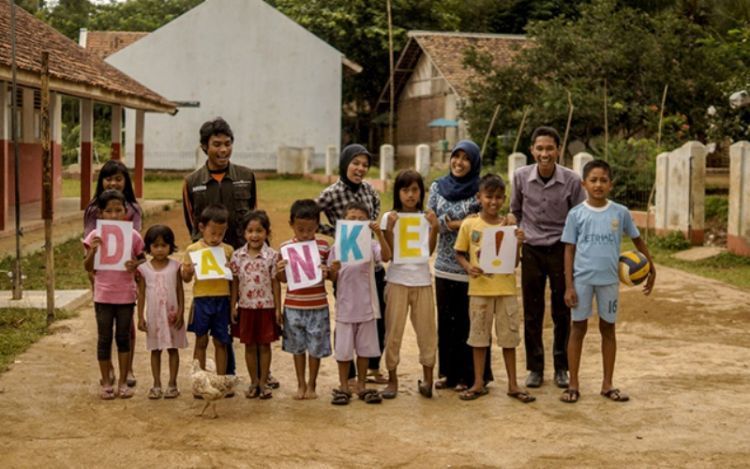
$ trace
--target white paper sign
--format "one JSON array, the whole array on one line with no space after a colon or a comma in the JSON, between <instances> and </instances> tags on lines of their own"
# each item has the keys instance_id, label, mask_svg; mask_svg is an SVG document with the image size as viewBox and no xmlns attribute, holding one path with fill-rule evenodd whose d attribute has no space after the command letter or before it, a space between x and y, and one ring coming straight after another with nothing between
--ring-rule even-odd
<instances>
[{"instance_id":1,"label":"white paper sign","mask_svg":"<svg viewBox=\"0 0 750 469\"><path fill-rule=\"evenodd\" d=\"M343 264L357 264L371 261L372 255L372 235L369 226L369 222L361 221L338 220L336 224L336 228L334 248L336 253L336 258Z\"/></svg>"},{"instance_id":2,"label":"white paper sign","mask_svg":"<svg viewBox=\"0 0 750 469\"><path fill-rule=\"evenodd\" d=\"M94 270L107 270L126 271L125 263L132 258L132 222L128 221L101 220L96 221L96 231L102 242L95 254L94 265Z\"/></svg>"},{"instance_id":3,"label":"white paper sign","mask_svg":"<svg viewBox=\"0 0 750 469\"><path fill-rule=\"evenodd\" d=\"M398 219L393 230L394 255L392 260L396 264L407 264L428 262L429 258L429 231L430 227L428 222L423 214L411 213L398 213Z\"/></svg>"},{"instance_id":4,"label":"white paper sign","mask_svg":"<svg viewBox=\"0 0 750 469\"><path fill-rule=\"evenodd\" d=\"M321 267L321 260L316 241L312 240L290 244L281 247L280 252L283 259L287 261L285 269L288 290L291 291L313 286L319 284L323 279Z\"/></svg>"},{"instance_id":5,"label":"white paper sign","mask_svg":"<svg viewBox=\"0 0 750 469\"><path fill-rule=\"evenodd\" d=\"M196 278L199 280L204 280L221 279L232 280L232 274L231 270L227 265L227 260L225 251L222 246L214 246L212 247L190 252L190 257L194 265Z\"/></svg>"},{"instance_id":6,"label":"white paper sign","mask_svg":"<svg viewBox=\"0 0 750 469\"><path fill-rule=\"evenodd\" d=\"M515 235L516 225L512 226L506 226L485 228L482 233L482 237L479 260L479 266L485 273L492 274L509 274L514 272L516 264L517 244L517 239Z\"/></svg>"}]
</instances>

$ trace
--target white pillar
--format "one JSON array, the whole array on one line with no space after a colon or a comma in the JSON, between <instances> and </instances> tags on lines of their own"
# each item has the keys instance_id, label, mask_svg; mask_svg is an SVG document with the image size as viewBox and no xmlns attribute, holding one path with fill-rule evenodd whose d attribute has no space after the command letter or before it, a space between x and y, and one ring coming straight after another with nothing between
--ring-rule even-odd
<instances>
[{"instance_id":1,"label":"white pillar","mask_svg":"<svg viewBox=\"0 0 750 469\"><path fill-rule=\"evenodd\" d=\"M61 108L61 94L54 92L50 92L50 123L51 139L54 144L61 144L62 140L62 131Z\"/></svg>"},{"instance_id":2,"label":"white pillar","mask_svg":"<svg viewBox=\"0 0 750 469\"><path fill-rule=\"evenodd\" d=\"M303 174L312 174L314 167L313 161L314 153L314 147L307 146L309 147L303 147L301 151L302 161L302 170Z\"/></svg>"},{"instance_id":3,"label":"white pillar","mask_svg":"<svg viewBox=\"0 0 750 469\"><path fill-rule=\"evenodd\" d=\"M90 99L80 99L80 143L79 164L81 173L80 208L82 210L86 208L91 198L91 185L93 174L92 162L93 154L93 101Z\"/></svg>"},{"instance_id":4,"label":"white pillar","mask_svg":"<svg viewBox=\"0 0 750 469\"><path fill-rule=\"evenodd\" d=\"M0 231L4 231L7 227L9 206L9 194L10 168L9 164L10 158L10 147L9 143L10 137L10 111L8 95L8 83L0 80Z\"/></svg>"},{"instance_id":5,"label":"white pillar","mask_svg":"<svg viewBox=\"0 0 750 469\"><path fill-rule=\"evenodd\" d=\"M20 141L26 143L36 143L37 139L35 135L34 95L34 90L32 89L23 87L22 89L22 119L21 130L22 132Z\"/></svg>"},{"instance_id":6,"label":"white pillar","mask_svg":"<svg viewBox=\"0 0 750 469\"><path fill-rule=\"evenodd\" d=\"M338 152L338 148L334 145L328 145L326 148L325 173L327 177L333 175L334 168L337 168Z\"/></svg>"},{"instance_id":7,"label":"white pillar","mask_svg":"<svg viewBox=\"0 0 750 469\"><path fill-rule=\"evenodd\" d=\"M386 180L393 174L394 170L394 149L393 145L389 144L385 144L380 147L379 151L380 163L380 180Z\"/></svg>"},{"instance_id":8,"label":"white pillar","mask_svg":"<svg viewBox=\"0 0 750 469\"><path fill-rule=\"evenodd\" d=\"M415 163L415 167L416 171L420 173L423 177L427 177L429 173L430 169L430 146L426 144L421 144L416 147Z\"/></svg>"},{"instance_id":9,"label":"white pillar","mask_svg":"<svg viewBox=\"0 0 750 469\"><path fill-rule=\"evenodd\" d=\"M145 152L144 145L145 123L145 111L138 109L135 115L135 134L134 138L135 142L134 159L134 175L135 195L139 198L143 197L143 192L145 172Z\"/></svg>"},{"instance_id":10,"label":"white pillar","mask_svg":"<svg viewBox=\"0 0 750 469\"><path fill-rule=\"evenodd\" d=\"M122 160L124 156L121 150L122 136L122 106L118 105L111 105L111 159Z\"/></svg>"},{"instance_id":11,"label":"white pillar","mask_svg":"<svg viewBox=\"0 0 750 469\"><path fill-rule=\"evenodd\" d=\"M586 152L581 152L576 154L573 158L573 171L579 174L583 179L583 169L587 163L594 160L594 157L590 154Z\"/></svg>"},{"instance_id":12,"label":"white pillar","mask_svg":"<svg viewBox=\"0 0 750 469\"><path fill-rule=\"evenodd\" d=\"M508 183L512 184L514 174L517 169L527 164L527 157L524 153L516 152L508 155Z\"/></svg>"},{"instance_id":13,"label":"white pillar","mask_svg":"<svg viewBox=\"0 0 750 469\"><path fill-rule=\"evenodd\" d=\"M657 157L656 192L656 210L655 223L657 232L666 233L673 231L679 231L683 233L688 241L695 245L703 244L704 228L705 174L705 157L707 153L705 146L698 142L688 142L681 147L667 154L662 154Z\"/></svg>"},{"instance_id":14,"label":"white pillar","mask_svg":"<svg viewBox=\"0 0 750 469\"><path fill-rule=\"evenodd\" d=\"M740 141L730 146L730 180L729 199L728 232L727 246L730 252L745 256L750 256L750 141Z\"/></svg>"}]
</instances>

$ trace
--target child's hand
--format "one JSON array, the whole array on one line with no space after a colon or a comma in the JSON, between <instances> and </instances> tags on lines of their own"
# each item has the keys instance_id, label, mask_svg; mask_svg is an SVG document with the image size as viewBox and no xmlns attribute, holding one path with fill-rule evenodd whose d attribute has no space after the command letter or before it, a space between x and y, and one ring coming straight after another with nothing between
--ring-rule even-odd
<instances>
[{"instance_id":1,"label":"child's hand","mask_svg":"<svg viewBox=\"0 0 750 469\"><path fill-rule=\"evenodd\" d=\"M98 236L94 236L90 244L90 249L94 251L96 251L98 248L102 243L102 239Z\"/></svg>"},{"instance_id":2,"label":"child's hand","mask_svg":"<svg viewBox=\"0 0 750 469\"><path fill-rule=\"evenodd\" d=\"M276 267L278 272L283 272L288 263L288 261L284 259L282 259L278 261Z\"/></svg>"},{"instance_id":3,"label":"child's hand","mask_svg":"<svg viewBox=\"0 0 750 469\"><path fill-rule=\"evenodd\" d=\"M369 223L369 227L374 234L378 236L383 233L378 222L374 221Z\"/></svg>"},{"instance_id":4,"label":"child's hand","mask_svg":"<svg viewBox=\"0 0 750 469\"><path fill-rule=\"evenodd\" d=\"M525 235L524 231L520 228L517 228L515 231L515 235L519 243L523 243L525 239Z\"/></svg>"},{"instance_id":5,"label":"child's hand","mask_svg":"<svg viewBox=\"0 0 750 469\"><path fill-rule=\"evenodd\" d=\"M468 272L469 276L473 278L477 278L485 274L483 271L480 267L476 266L471 266Z\"/></svg>"},{"instance_id":6,"label":"child's hand","mask_svg":"<svg viewBox=\"0 0 750 469\"><path fill-rule=\"evenodd\" d=\"M651 263L649 272L646 283L643 288L644 295L648 295L652 292L655 281L656 274L654 265L655 264Z\"/></svg>"},{"instance_id":7,"label":"child's hand","mask_svg":"<svg viewBox=\"0 0 750 469\"><path fill-rule=\"evenodd\" d=\"M436 215L433 211L429 210L425 213L425 218L429 224L432 230L436 230L439 229L439 225L438 220Z\"/></svg>"},{"instance_id":8,"label":"child's hand","mask_svg":"<svg viewBox=\"0 0 750 469\"><path fill-rule=\"evenodd\" d=\"M136 259L132 259L125 262L125 267L128 272L132 273L136 272L137 267L141 264L141 261L140 261Z\"/></svg>"},{"instance_id":9,"label":"child's hand","mask_svg":"<svg viewBox=\"0 0 750 469\"><path fill-rule=\"evenodd\" d=\"M184 316L181 314L175 318L174 327L174 328L179 330L180 328L181 330L184 325Z\"/></svg>"},{"instance_id":10,"label":"child's hand","mask_svg":"<svg viewBox=\"0 0 750 469\"><path fill-rule=\"evenodd\" d=\"M575 308L578 304L578 300L576 292L574 287L569 287L565 291L564 298L565 304L570 308Z\"/></svg>"},{"instance_id":11,"label":"child's hand","mask_svg":"<svg viewBox=\"0 0 750 469\"><path fill-rule=\"evenodd\" d=\"M147 330L147 324L145 320L141 318L139 318L138 323L138 330L146 332Z\"/></svg>"},{"instance_id":12,"label":"child's hand","mask_svg":"<svg viewBox=\"0 0 750 469\"><path fill-rule=\"evenodd\" d=\"M446 214L446 226L449 230L454 231L458 231L460 228L462 221L463 220L453 220L449 217Z\"/></svg>"},{"instance_id":13,"label":"child's hand","mask_svg":"<svg viewBox=\"0 0 750 469\"><path fill-rule=\"evenodd\" d=\"M326 264L320 264L321 272L322 270L322 275L323 279L330 279L330 272L331 272L329 268Z\"/></svg>"},{"instance_id":14,"label":"child's hand","mask_svg":"<svg viewBox=\"0 0 750 469\"><path fill-rule=\"evenodd\" d=\"M284 321L282 312L280 308L277 308L276 311L276 321L279 327L283 328L284 324Z\"/></svg>"},{"instance_id":15,"label":"child's hand","mask_svg":"<svg viewBox=\"0 0 750 469\"><path fill-rule=\"evenodd\" d=\"M235 306L231 308L231 313L230 315L232 324L238 324L238 312Z\"/></svg>"},{"instance_id":16,"label":"child's hand","mask_svg":"<svg viewBox=\"0 0 750 469\"><path fill-rule=\"evenodd\" d=\"M334 275L338 274L340 270L342 265L340 261L336 260L332 262L332 264L329 269L329 272Z\"/></svg>"},{"instance_id":17,"label":"child's hand","mask_svg":"<svg viewBox=\"0 0 750 469\"><path fill-rule=\"evenodd\" d=\"M186 263L182 265L182 271L188 276L192 277L195 272L195 269L194 264L190 263Z\"/></svg>"},{"instance_id":18,"label":"child's hand","mask_svg":"<svg viewBox=\"0 0 750 469\"><path fill-rule=\"evenodd\" d=\"M389 213L387 220L387 224L386 229L389 231L393 231L395 225L398 220L398 213L394 211L393 211Z\"/></svg>"}]
</instances>

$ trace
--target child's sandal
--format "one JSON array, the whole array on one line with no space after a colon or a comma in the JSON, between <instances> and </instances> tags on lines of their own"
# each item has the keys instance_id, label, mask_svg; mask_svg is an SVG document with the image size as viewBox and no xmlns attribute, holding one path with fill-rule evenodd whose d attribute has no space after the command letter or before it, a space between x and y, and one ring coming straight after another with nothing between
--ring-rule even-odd
<instances>
[{"instance_id":1,"label":"child's sandal","mask_svg":"<svg viewBox=\"0 0 750 469\"><path fill-rule=\"evenodd\" d=\"M177 387L173 386L169 386L165 392L164 394L164 398L167 399L173 399L179 396L181 394L180 393Z\"/></svg>"},{"instance_id":2,"label":"child's sandal","mask_svg":"<svg viewBox=\"0 0 750 469\"><path fill-rule=\"evenodd\" d=\"M130 388L125 384L120 386L118 391L120 399L128 399L133 397L134 393L132 389Z\"/></svg>"},{"instance_id":3,"label":"child's sandal","mask_svg":"<svg viewBox=\"0 0 750 469\"><path fill-rule=\"evenodd\" d=\"M104 385L102 386L101 387L100 398L103 400L112 400L116 398L114 390L111 385Z\"/></svg>"},{"instance_id":4,"label":"child's sandal","mask_svg":"<svg viewBox=\"0 0 750 469\"><path fill-rule=\"evenodd\" d=\"M148 399L156 400L162 398L163 393L160 387L153 387L149 390L148 395L147 394Z\"/></svg>"},{"instance_id":5,"label":"child's sandal","mask_svg":"<svg viewBox=\"0 0 750 469\"><path fill-rule=\"evenodd\" d=\"M333 398L332 396L331 404L336 405L348 405L352 396L350 392L346 392L339 389L333 389L332 392Z\"/></svg>"},{"instance_id":6,"label":"child's sandal","mask_svg":"<svg viewBox=\"0 0 750 469\"><path fill-rule=\"evenodd\" d=\"M245 392L245 397L249 399L251 399L258 398L260 394L260 388L257 386L250 386Z\"/></svg>"},{"instance_id":7,"label":"child's sandal","mask_svg":"<svg viewBox=\"0 0 750 469\"><path fill-rule=\"evenodd\" d=\"M271 389L269 386L265 386L260 388L259 393L259 399L264 400L271 399L273 396Z\"/></svg>"}]
</instances>

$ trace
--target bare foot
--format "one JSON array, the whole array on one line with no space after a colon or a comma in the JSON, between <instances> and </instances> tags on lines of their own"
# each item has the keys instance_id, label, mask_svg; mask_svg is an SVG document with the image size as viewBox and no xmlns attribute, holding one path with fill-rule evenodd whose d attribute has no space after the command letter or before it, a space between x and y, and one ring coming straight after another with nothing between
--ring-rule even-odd
<instances>
[{"instance_id":1,"label":"bare foot","mask_svg":"<svg viewBox=\"0 0 750 469\"><path fill-rule=\"evenodd\" d=\"M296 393L294 397L292 397L296 400L302 400L306 398L307 389L305 385L299 385Z\"/></svg>"},{"instance_id":2,"label":"bare foot","mask_svg":"<svg viewBox=\"0 0 750 469\"><path fill-rule=\"evenodd\" d=\"M304 399L310 400L315 399L317 399L317 395L314 387L308 385L307 389L304 395Z\"/></svg>"}]
</instances>

